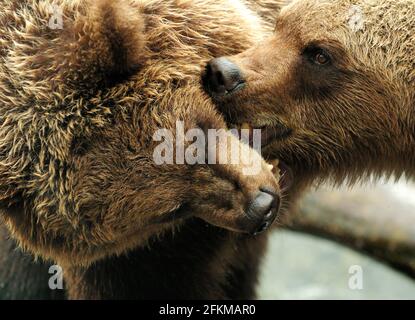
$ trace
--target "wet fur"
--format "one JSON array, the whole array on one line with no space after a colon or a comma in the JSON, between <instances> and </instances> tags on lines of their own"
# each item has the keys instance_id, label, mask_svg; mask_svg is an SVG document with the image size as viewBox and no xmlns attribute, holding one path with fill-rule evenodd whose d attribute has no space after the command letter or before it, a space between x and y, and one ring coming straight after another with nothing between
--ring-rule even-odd
<instances>
[{"instance_id":1,"label":"wet fur","mask_svg":"<svg viewBox=\"0 0 415 320\"><path fill-rule=\"evenodd\" d=\"M28 1L6 0L0 6L0 168L0 214L8 233L25 251L60 264L63 268L68 297L76 299L147 298L253 298L259 262L266 245L266 236L254 238L223 230L210 224L238 227L243 209L253 192L263 185L271 185L278 190L277 182L262 159L263 172L257 177L243 177L240 166L155 166L151 155L156 143L151 139L156 128L175 129L176 119L184 120L185 128L226 128L225 122L200 88L199 77L204 64L214 56L235 54L248 48L265 33L260 18L237 1L197 0L93 1L56 1L64 12L64 30L51 30L46 26L50 17L49 1ZM18 257L11 255L9 242L2 242L8 249L0 253L4 262L2 270L12 269ZM45 286L45 265L33 270L40 276L39 285ZM26 263L20 272L27 274L32 271ZM7 281L15 281L8 274L0 274ZM241 151L252 152L246 146L240 145ZM10 297L19 296L19 292L12 291ZM23 298L33 297L22 293Z\"/></svg>"}]
</instances>

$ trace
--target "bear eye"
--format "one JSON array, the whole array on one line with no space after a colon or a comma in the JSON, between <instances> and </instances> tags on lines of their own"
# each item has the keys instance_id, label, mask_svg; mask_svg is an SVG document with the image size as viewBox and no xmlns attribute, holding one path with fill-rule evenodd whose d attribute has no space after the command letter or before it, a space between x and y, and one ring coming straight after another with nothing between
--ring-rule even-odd
<instances>
[{"instance_id":1,"label":"bear eye","mask_svg":"<svg viewBox=\"0 0 415 320\"><path fill-rule=\"evenodd\" d=\"M313 59L315 63L321 65L325 65L329 63L330 62L330 58L325 52L321 50L321 51L315 53L314 57Z\"/></svg>"},{"instance_id":2,"label":"bear eye","mask_svg":"<svg viewBox=\"0 0 415 320\"><path fill-rule=\"evenodd\" d=\"M322 66L329 64L331 62L331 58L330 56L324 49L316 47L310 47L306 49L305 49L304 53L312 63Z\"/></svg>"}]
</instances>

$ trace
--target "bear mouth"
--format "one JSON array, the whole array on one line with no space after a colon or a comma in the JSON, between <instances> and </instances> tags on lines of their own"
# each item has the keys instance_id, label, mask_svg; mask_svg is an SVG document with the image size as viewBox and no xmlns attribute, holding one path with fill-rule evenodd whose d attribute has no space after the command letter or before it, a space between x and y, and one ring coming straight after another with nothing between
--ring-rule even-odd
<instances>
[{"instance_id":1,"label":"bear mouth","mask_svg":"<svg viewBox=\"0 0 415 320\"><path fill-rule=\"evenodd\" d=\"M278 165L280 177L279 180L279 184L282 191L283 192L289 190L292 186L294 182L294 177L292 169L285 163L283 161L279 160L279 164Z\"/></svg>"},{"instance_id":2,"label":"bear mouth","mask_svg":"<svg viewBox=\"0 0 415 320\"><path fill-rule=\"evenodd\" d=\"M275 159L277 160L268 161L268 162L272 167L272 171L274 175L279 175L279 184L280 188L283 193L289 190L292 186L294 182L294 175L292 169L284 162L279 159Z\"/></svg>"},{"instance_id":3,"label":"bear mouth","mask_svg":"<svg viewBox=\"0 0 415 320\"><path fill-rule=\"evenodd\" d=\"M245 130L245 134L249 132L249 137L248 141L244 141L254 148L259 146L254 143L254 130L260 130L260 134L261 142L260 144L261 148L265 148L274 143L279 141L280 142L285 140L292 136L293 130L284 126L280 125L276 126L267 126L257 127L253 126L248 123L245 123L240 125L234 124L229 126L230 129L234 128L238 134L238 138L243 139L243 130ZM279 182L281 190L286 191L290 189L293 184L294 180L293 172L289 165L282 161L278 159L279 160L273 160L269 163L273 166L272 170L274 174L279 174L280 177Z\"/></svg>"}]
</instances>

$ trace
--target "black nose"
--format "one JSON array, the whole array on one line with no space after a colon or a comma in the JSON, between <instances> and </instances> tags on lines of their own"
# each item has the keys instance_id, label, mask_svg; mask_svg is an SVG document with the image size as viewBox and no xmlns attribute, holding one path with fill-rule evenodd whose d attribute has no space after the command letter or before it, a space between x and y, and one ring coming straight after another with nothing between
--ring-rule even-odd
<instances>
[{"instance_id":1,"label":"black nose","mask_svg":"<svg viewBox=\"0 0 415 320\"><path fill-rule=\"evenodd\" d=\"M233 63L227 59L222 57L223 58L219 58L211 60L206 67L205 72L203 76L203 84L206 90L209 94L216 95L225 95L233 93L243 88L245 84L245 81L239 68Z\"/></svg>"},{"instance_id":2,"label":"black nose","mask_svg":"<svg viewBox=\"0 0 415 320\"><path fill-rule=\"evenodd\" d=\"M253 228L251 233L255 235L259 234L267 230L272 224L276 218L279 210L280 204L280 198L277 194L264 190L257 194L253 201L249 205L246 214L253 224Z\"/></svg>"}]
</instances>

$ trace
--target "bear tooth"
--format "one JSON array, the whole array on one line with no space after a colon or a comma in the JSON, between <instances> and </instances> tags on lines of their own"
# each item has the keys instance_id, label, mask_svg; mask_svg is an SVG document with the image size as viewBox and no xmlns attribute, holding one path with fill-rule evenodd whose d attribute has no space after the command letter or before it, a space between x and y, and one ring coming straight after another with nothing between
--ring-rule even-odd
<instances>
[{"instance_id":1,"label":"bear tooth","mask_svg":"<svg viewBox=\"0 0 415 320\"><path fill-rule=\"evenodd\" d=\"M275 175L280 175L279 160L277 159L275 160L270 161L269 166L273 168L271 170L274 174Z\"/></svg>"},{"instance_id":2,"label":"bear tooth","mask_svg":"<svg viewBox=\"0 0 415 320\"><path fill-rule=\"evenodd\" d=\"M251 128L250 124L248 123L243 123L241 127L241 129L246 129L250 130Z\"/></svg>"}]
</instances>

